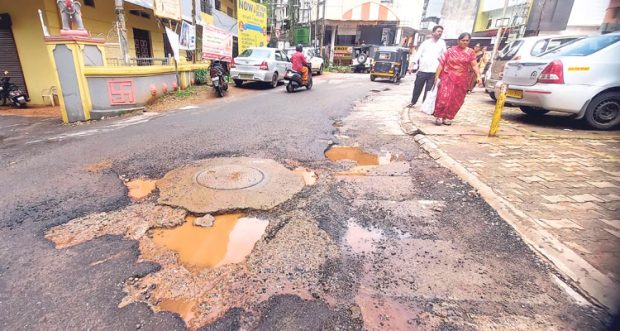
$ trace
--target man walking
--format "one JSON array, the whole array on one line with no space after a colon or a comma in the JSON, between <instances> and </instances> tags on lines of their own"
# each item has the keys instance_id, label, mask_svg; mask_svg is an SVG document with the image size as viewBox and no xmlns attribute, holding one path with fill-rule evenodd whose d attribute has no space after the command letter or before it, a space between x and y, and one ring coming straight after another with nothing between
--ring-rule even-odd
<instances>
[{"instance_id":1,"label":"man walking","mask_svg":"<svg viewBox=\"0 0 620 331\"><path fill-rule=\"evenodd\" d=\"M440 39L443 32L443 27L437 24L432 30L431 38L424 41L420 46L414 57L414 63L418 62L419 64L413 91L412 99L409 107L412 107L416 104L423 89L425 90L423 101L425 98L427 93L432 87L434 83L434 77L439 64L438 58L447 48L444 40Z\"/></svg>"}]
</instances>

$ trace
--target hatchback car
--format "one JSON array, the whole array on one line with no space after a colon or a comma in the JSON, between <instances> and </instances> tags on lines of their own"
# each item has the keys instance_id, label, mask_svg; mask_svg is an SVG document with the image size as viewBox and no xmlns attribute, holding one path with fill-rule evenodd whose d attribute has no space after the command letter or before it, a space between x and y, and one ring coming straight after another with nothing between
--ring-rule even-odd
<instances>
[{"instance_id":1,"label":"hatchback car","mask_svg":"<svg viewBox=\"0 0 620 331\"><path fill-rule=\"evenodd\" d=\"M577 41L565 47L549 52L538 58L525 61L512 61L507 63L502 80L508 85L505 101L518 106L527 114L541 114L553 111L575 114L577 119L585 118L589 125L597 129L611 129L620 123L620 32L605 35L595 36Z\"/></svg>"},{"instance_id":2,"label":"hatchback car","mask_svg":"<svg viewBox=\"0 0 620 331\"><path fill-rule=\"evenodd\" d=\"M285 53L275 48L269 48L259 47L257 48L249 48L245 50L237 57L232 60L230 73L236 86L241 87L245 81L252 81L265 82L270 84L272 88L275 88L279 82L283 80L287 70L292 67Z\"/></svg>"},{"instance_id":3,"label":"hatchback car","mask_svg":"<svg viewBox=\"0 0 620 331\"><path fill-rule=\"evenodd\" d=\"M563 46L579 39L584 38L584 36L536 36L517 39L509 43L501 50L493 61L486 74L485 81L485 89L492 99L495 100L495 87L502 79L504 68L507 62L513 60L528 60L536 57L546 52Z\"/></svg>"},{"instance_id":4,"label":"hatchback car","mask_svg":"<svg viewBox=\"0 0 620 331\"><path fill-rule=\"evenodd\" d=\"M323 73L324 65L324 59L316 55L314 48L309 48L304 47L303 52L306 59L311 65L313 74L321 75ZM295 48L287 48L286 53L290 59L295 52L296 52Z\"/></svg>"}]
</instances>

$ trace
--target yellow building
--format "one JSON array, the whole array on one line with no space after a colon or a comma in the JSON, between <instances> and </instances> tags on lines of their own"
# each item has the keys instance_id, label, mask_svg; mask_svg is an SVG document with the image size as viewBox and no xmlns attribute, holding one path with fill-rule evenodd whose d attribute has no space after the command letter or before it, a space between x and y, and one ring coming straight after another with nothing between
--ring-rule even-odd
<instances>
[{"instance_id":1,"label":"yellow building","mask_svg":"<svg viewBox=\"0 0 620 331\"><path fill-rule=\"evenodd\" d=\"M1 0L0 8L0 71L9 70L12 80L27 91L33 105L43 104L42 92L57 84L47 52L43 31L39 16L38 9L42 11L44 20L51 35L59 35L61 20L55 0ZM156 18L151 8L136 5L130 2L149 4L149 0L136 1L126 0L124 4L129 51L130 58L152 58L163 60L165 56L165 33L164 24L171 24ZM115 65L115 59L121 58L118 43L118 35L115 26L116 17L113 0L81 0L84 25L92 37L102 38L106 40L105 51L108 65ZM159 64L158 60L154 60L148 63Z\"/></svg>"}]
</instances>

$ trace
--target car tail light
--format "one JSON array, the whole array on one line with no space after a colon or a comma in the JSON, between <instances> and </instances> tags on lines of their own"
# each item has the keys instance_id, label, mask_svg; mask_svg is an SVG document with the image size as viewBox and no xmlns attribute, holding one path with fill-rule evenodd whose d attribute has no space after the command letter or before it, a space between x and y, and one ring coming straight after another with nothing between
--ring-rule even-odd
<instances>
[{"instance_id":1,"label":"car tail light","mask_svg":"<svg viewBox=\"0 0 620 331\"><path fill-rule=\"evenodd\" d=\"M230 65L231 68L236 68L236 64L234 58L233 58Z\"/></svg>"},{"instance_id":2,"label":"car tail light","mask_svg":"<svg viewBox=\"0 0 620 331\"><path fill-rule=\"evenodd\" d=\"M266 61L264 61L260 64L259 69L262 70L269 70L269 69L268 65Z\"/></svg>"},{"instance_id":3,"label":"car tail light","mask_svg":"<svg viewBox=\"0 0 620 331\"><path fill-rule=\"evenodd\" d=\"M564 84L563 71L563 63L559 60L554 60L542 71L538 79L538 83L557 84Z\"/></svg>"}]
</instances>

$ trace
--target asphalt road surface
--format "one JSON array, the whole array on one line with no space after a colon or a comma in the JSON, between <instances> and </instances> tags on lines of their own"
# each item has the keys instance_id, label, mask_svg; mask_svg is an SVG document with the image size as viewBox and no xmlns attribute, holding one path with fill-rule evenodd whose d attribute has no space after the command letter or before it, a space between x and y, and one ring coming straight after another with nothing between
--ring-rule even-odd
<instances>
[{"instance_id":1,"label":"asphalt road surface","mask_svg":"<svg viewBox=\"0 0 620 331\"><path fill-rule=\"evenodd\" d=\"M1 133L0 150L0 330L64 329L104 330L247 329L439 329L443 330L500 329L559 329L600 330L610 325L606 313L570 294L553 270L536 256L477 194L419 150L411 137L397 133L398 121L371 108L380 102L379 95L389 95L389 84L370 82L366 75L334 74L317 78L313 90L287 94L282 86L272 91L248 86L252 92L237 98L224 98L197 108L105 120L90 124L67 127L33 126L12 136ZM112 214L135 205L128 197L124 179L146 178L159 179L170 171L201 160L219 157L245 157L275 160L291 169L300 165L318 174L317 184L306 187L288 201L269 211L244 210L247 215L269 220L267 230L245 262L205 272L179 283L196 285L207 278L214 289L201 293L190 317L168 312L148 297L168 285L156 281L177 282L161 275L168 270L164 263L140 258L139 242L117 233L108 233L60 250L43 236L54 227L94 213ZM357 146L374 155L387 155L388 162L369 168L355 168L355 162L332 162L323 154L332 144ZM121 305L133 287L143 292ZM217 297L227 298L219 310L213 308ZM382 107L381 112L397 116L400 110ZM145 203L157 203L157 191Z\"/></svg>"}]
</instances>

